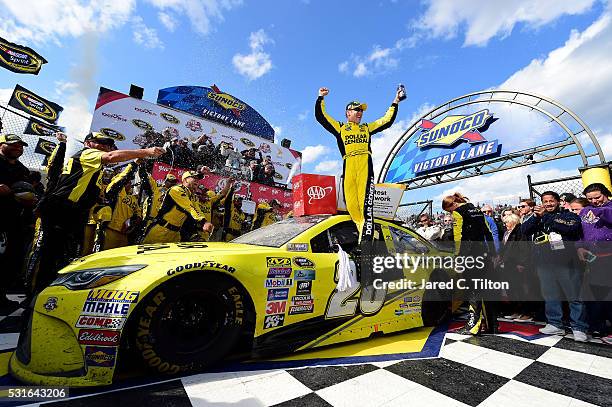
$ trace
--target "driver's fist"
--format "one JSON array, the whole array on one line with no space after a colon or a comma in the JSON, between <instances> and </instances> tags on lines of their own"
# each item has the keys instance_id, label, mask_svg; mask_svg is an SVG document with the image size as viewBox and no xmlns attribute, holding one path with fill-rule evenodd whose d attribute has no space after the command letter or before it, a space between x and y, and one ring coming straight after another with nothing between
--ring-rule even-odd
<instances>
[{"instance_id":1,"label":"driver's fist","mask_svg":"<svg viewBox=\"0 0 612 407\"><path fill-rule=\"evenodd\" d=\"M323 96L323 97L327 95L329 93L329 89L325 87L321 87L319 90L319 96Z\"/></svg>"}]
</instances>

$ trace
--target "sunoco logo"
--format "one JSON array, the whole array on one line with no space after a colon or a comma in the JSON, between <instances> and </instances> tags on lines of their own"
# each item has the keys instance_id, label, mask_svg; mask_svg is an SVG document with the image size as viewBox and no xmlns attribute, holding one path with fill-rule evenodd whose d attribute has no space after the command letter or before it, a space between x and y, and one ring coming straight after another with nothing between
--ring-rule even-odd
<instances>
[{"instance_id":1,"label":"sunoco logo","mask_svg":"<svg viewBox=\"0 0 612 407\"><path fill-rule=\"evenodd\" d=\"M456 115L448 116L438 123L423 119L419 125L423 132L416 140L416 144L420 149L428 146L444 146L448 147L452 146L460 140L470 143L478 143L486 141L486 140L479 131L485 131L492 122L496 120L489 112L487 108L480 111L469 115Z\"/></svg>"},{"instance_id":2,"label":"sunoco logo","mask_svg":"<svg viewBox=\"0 0 612 407\"><path fill-rule=\"evenodd\" d=\"M159 114L163 119L173 124L178 124L180 123L179 119L169 113L163 112Z\"/></svg>"},{"instance_id":3,"label":"sunoco logo","mask_svg":"<svg viewBox=\"0 0 612 407\"><path fill-rule=\"evenodd\" d=\"M310 199L309 198L309 203L310 205L313 200L318 200L322 199L326 196L328 192L331 192L332 188L331 186L323 188L324 187L318 186L312 186L307 189L307 194Z\"/></svg>"},{"instance_id":4,"label":"sunoco logo","mask_svg":"<svg viewBox=\"0 0 612 407\"><path fill-rule=\"evenodd\" d=\"M225 109L236 109L240 111L245 110L246 106L245 104L238 101L232 96L225 93L220 93L210 92L207 94L207 98L215 102Z\"/></svg>"},{"instance_id":5,"label":"sunoco logo","mask_svg":"<svg viewBox=\"0 0 612 407\"><path fill-rule=\"evenodd\" d=\"M153 130L153 127L148 123L142 120L138 119L133 119L132 122L135 126L140 128L144 130Z\"/></svg>"},{"instance_id":6,"label":"sunoco logo","mask_svg":"<svg viewBox=\"0 0 612 407\"><path fill-rule=\"evenodd\" d=\"M124 136L119 132L113 129L109 128L104 128L100 129L100 133L101 133L118 141L121 141L125 140L125 136Z\"/></svg>"},{"instance_id":7,"label":"sunoco logo","mask_svg":"<svg viewBox=\"0 0 612 407\"><path fill-rule=\"evenodd\" d=\"M20 90L15 91L15 97L19 104L23 106L26 110L37 116L45 118L51 121L55 121L57 118L57 112L53 109L46 103L34 95Z\"/></svg>"}]
</instances>

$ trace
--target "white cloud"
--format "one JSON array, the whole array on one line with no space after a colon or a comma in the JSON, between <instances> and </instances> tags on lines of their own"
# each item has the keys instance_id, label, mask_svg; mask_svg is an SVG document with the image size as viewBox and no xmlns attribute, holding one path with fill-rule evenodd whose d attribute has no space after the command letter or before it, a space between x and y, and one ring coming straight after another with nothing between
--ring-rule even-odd
<instances>
[{"instance_id":1,"label":"white cloud","mask_svg":"<svg viewBox=\"0 0 612 407\"><path fill-rule=\"evenodd\" d=\"M302 154L302 163L305 164L317 161L321 156L330 152L330 147L320 144L313 146L307 146L301 150Z\"/></svg>"},{"instance_id":2,"label":"white cloud","mask_svg":"<svg viewBox=\"0 0 612 407\"><path fill-rule=\"evenodd\" d=\"M432 37L455 38L460 30L465 27L465 33L464 46L472 45L483 46L492 38L498 36L503 38L509 35L517 24L523 24L530 28L538 28L552 22L565 15L574 15L581 14L589 10L596 0L524 0L502 1L474 0L429 0L427 11L412 25L417 29Z\"/></svg>"},{"instance_id":3,"label":"white cloud","mask_svg":"<svg viewBox=\"0 0 612 407\"><path fill-rule=\"evenodd\" d=\"M240 74L246 77L250 80L255 80L262 76L271 70L273 65L269 54L264 51L263 46L274 41L269 38L263 29L251 33L249 39L249 46L252 53L244 55L239 53L234 55L232 61L234 66Z\"/></svg>"},{"instance_id":4,"label":"white cloud","mask_svg":"<svg viewBox=\"0 0 612 407\"><path fill-rule=\"evenodd\" d=\"M62 37L79 37L88 32L103 33L120 28L133 19L136 8L136 0L0 0L0 36L11 41L38 44L51 41L59 44ZM204 35L208 34L215 23L223 21L223 13L241 4L243 0L144 0L159 10L158 17L163 25L171 31L178 24L173 16L183 15L190 20L193 30ZM144 43L154 43L150 31L140 35Z\"/></svg>"},{"instance_id":5,"label":"white cloud","mask_svg":"<svg viewBox=\"0 0 612 407\"><path fill-rule=\"evenodd\" d=\"M164 50L164 44L159 38L156 30L145 25L143 19L139 16L135 16L132 21L133 33L133 39L136 44L142 45L146 48L153 49L158 48Z\"/></svg>"},{"instance_id":6,"label":"white cloud","mask_svg":"<svg viewBox=\"0 0 612 407\"><path fill-rule=\"evenodd\" d=\"M306 110L298 114L298 120L301 121L305 121L308 117L311 112L310 110Z\"/></svg>"},{"instance_id":7,"label":"white cloud","mask_svg":"<svg viewBox=\"0 0 612 407\"><path fill-rule=\"evenodd\" d=\"M5 105L7 105L9 101L14 89L12 88L2 88L4 89L0 89L0 104Z\"/></svg>"},{"instance_id":8,"label":"white cloud","mask_svg":"<svg viewBox=\"0 0 612 407\"><path fill-rule=\"evenodd\" d=\"M612 100L609 96L612 92L612 72L609 68L612 64L612 55L610 51L612 40L612 5L609 5L606 11L594 22L582 32L572 31L564 45L552 51L544 57L532 60L530 64L521 69L508 78L499 88L520 90L548 96L566 106L584 120L600 139L600 143L606 151L608 160L612 157L612 149L610 145L612 129Z\"/></svg>"},{"instance_id":9,"label":"white cloud","mask_svg":"<svg viewBox=\"0 0 612 407\"><path fill-rule=\"evenodd\" d=\"M323 161L316 165L315 170L316 174L331 175L335 175L341 172L342 168L341 162L337 160L329 160L327 161Z\"/></svg>"},{"instance_id":10,"label":"white cloud","mask_svg":"<svg viewBox=\"0 0 612 407\"><path fill-rule=\"evenodd\" d=\"M338 68L339 72L343 73L347 73L349 68L349 61L342 61L338 66Z\"/></svg>"},{"instance_id":11,"label":"white cloud","mask_svg":"<svg viewBox=\"0 0 612 407\"><path fill-rule=\"evenodd\" d=\"M158 15L158 19L167 30L172 32L175 30L177 23L176 19L170 14L165 12L159 12Z\"/></svg>"},{"instance_id":12,"label":"white cloud","mask_svg":"<svg viewBox=\"0 0 612 407\"><path fill-rule=\"evenodd\" d=\"M386 72L396 69L399 65L398 53L407 47L412 47L416 44L408 39L401 39L396 42L394 46L390 47L384 48L379 45L375 45L367 56L351 55L350 60L341 62L338 66L339 73L352 74L356 78L374 75Z\"/></svg>"}]
</instances>

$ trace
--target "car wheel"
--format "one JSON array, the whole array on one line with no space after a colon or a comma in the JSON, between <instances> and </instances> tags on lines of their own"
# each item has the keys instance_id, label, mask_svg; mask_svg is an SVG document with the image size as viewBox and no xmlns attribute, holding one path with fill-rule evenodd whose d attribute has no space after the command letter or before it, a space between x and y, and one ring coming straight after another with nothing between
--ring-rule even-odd
<instances>
[{"instance_id":1,"label":"car wheel","mask_svg":"<svg viewBox=\"0 0 612 407\"><path fill-rule=\"evenodd\" d=\"M438 289L429 289L424 292L421 311L423 323L424 326L436 326L443 322L447 318L451 315L450 310L452 295L452 291L436 288ZM446 282L450 280L449 276L444 270L438 269L434 269L429 278L429 282Z\"/></svg>"},{"instance_id":2,"label":"car wheel","mask_svg":"<svg viewBox=\"0 0 612 407\"><path fill-rule=\"evenodd\" d=\"M178 280L178 284L166 284L156 289L148 295L136 311L135 320L135 328L132 334L133 346L146 367L160 373L172 374L204 368L218 361L228 354L239 340L242 331L244 319L244 292L237 284L226 278L210 276L197 279L189 278Z\"/></svg>"}]
</instances>

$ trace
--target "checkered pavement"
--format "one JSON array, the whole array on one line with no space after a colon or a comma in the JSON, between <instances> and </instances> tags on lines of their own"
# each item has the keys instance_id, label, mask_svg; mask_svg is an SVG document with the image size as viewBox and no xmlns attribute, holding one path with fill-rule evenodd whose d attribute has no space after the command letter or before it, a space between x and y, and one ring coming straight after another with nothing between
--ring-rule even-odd
<instances>
[{"instance_id":1,"label":"checkered pavement","mask_svg":"<svg viewBox=\"0 0 612 407\"><path fill-rule=\"evenodd\" d=\"M148 384L110 390L104 389L95 395L80 395L67 400L47 403L52 406L107 406L120 400L122 405L206 406L214 405L253 406L403 406L416 405L439 406L573 406L612 406L612 347L596 343L576 343L571 337L506 334L474 337L441 332L446 338L438 358L394 360L355 364L247 371L204 373ZM20 310L0 320L0 348L4 351L15 348Z\"/></svg>"}]
</instances>

